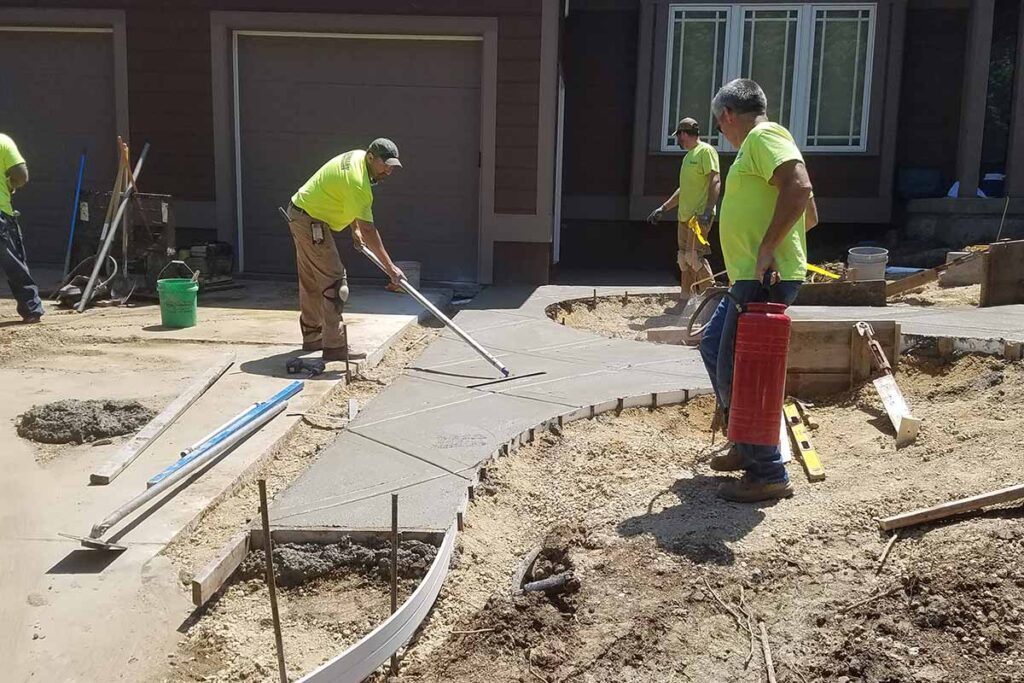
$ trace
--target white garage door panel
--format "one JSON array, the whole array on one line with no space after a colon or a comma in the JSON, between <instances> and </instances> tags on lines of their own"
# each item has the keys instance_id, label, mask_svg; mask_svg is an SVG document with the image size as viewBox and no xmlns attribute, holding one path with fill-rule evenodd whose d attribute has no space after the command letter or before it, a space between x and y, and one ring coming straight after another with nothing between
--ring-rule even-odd
<instances>
[{"instance_id":1,"label":"white garage door panel","mask_svg":"<svg viewBox=\"0 0 1024 683\"><path fill-rule=\"evenodd\" d=\"M73 194L81 150L86 147L89 154L82 188L107 189L112 185L116 159L116 125L113 68L113 41L110 33L16 32L0 30L0 130L13 137L29 166L30 183L14 197L14 207L22 213L21 222L30 263L62 263L67 240Z\"/></svg>"},{"instance_id":2,"label":"white garage door panel","mask_svg":"<svg viewBox=\"0 0 1024 683\"><path fill-rule=\"evenodd\" d=\"M375 137L387 136L398 142L404 166L375 189L374 213L393 259L422 261L425 279L472 281L476 279L479 171L481 43L460 41L368 40L241 35L238 39L243 214L246 270L254 272L294 273L294 253L287 231L276 210L326 160L349 149L364 148ZM362 257L352 254L347 232L338 241L351 272L356 275L377 275L375 268Z\"/></svg>"}]
</instances>

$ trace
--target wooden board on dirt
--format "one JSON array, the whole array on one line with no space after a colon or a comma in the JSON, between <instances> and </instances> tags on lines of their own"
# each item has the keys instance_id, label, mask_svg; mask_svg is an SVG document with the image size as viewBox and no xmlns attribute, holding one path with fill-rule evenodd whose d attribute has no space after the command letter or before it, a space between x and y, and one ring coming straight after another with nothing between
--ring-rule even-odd
<instances>
[{"instance_id":1,"label":"wooden board on dirt","mask_svg":"<svg viewBox=\"0 0 1024 683\"><path fill-rule=\"evenodd\" d=\"M1024 239L990 244L983 268L979 307L986 307L1024 303Z\"/></svg>"},{"instance_id":2,"label":"wooden board on dirt","mask_svg":"<svg viewBox=\"0 0 1024 683\"><path fill-rule=\"evenodd\" d=\"M801 306L886 306L886 282L882 280L868 280L866 281L840 281L817 283L808 283L801 286L794 305Z\"/></svg>"},{"instance_id":3,"label":"wooden board on dirt","mask_svg":"<svg viewBox=\"0 0 1024 683\"><path fill-rule=\"evenodd\" d=\"M867 346L855 331L856 320L828 321L813 321L793 320L787 370L787 395L809 398L849 390L855 383L867 380L871 375L870 357L865 357L860 345ZM874 334L895 369L901 352L901 330L898 321L871 321Z\"/></svg>"}]
</instances>

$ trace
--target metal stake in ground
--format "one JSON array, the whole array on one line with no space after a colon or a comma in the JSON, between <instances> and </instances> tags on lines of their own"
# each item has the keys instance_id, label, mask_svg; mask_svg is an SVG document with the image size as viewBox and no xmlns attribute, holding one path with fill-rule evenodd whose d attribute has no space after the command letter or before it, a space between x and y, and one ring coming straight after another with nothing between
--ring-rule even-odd
<instances>
[{"instance_id":1,"label":"metal stake in ground","mask_svg":"<svg viewBox=\"0 0 1024 683\"><path fill-rule=\"evenodd\" d=\"M398 583L398 546L399 542L398 523L398 494L392 494L392 538L391 561L391 615L397 611ZM393 676L398 676L398 657L396 651L391 658L391 672Z\"/></svg>"},{"instance_id":2,"label":"metal stake in ground","mask_svg":"<svg viewBox=\"0 0 1024 683\"><path fill-rule=\"evenodd\" d=\"M266 561L266 579L269 590L280 680L283 683L288 683L285 665L283 646L276 591L276 586L273 566L272 551L272 542L269 525L269 518L266 488L266 482L263 478L258 483L260 499L260 507L264 536L264 550Z\"/></svg>"}]
</instances>

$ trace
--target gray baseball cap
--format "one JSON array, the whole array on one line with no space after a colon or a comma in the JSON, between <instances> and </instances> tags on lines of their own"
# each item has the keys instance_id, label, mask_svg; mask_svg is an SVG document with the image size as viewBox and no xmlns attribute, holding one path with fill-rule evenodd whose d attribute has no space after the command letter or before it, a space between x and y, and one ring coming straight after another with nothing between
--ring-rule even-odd
<instances>
[{"instance_id":1,"label":"gray baseball cap","mask_svg":"<svg viewBox=\"0 0 1024 683\"><path fill-rule=\"evenodd\" d=\"M378 138L371 143L367 150L390 166L395 166L402 167L399 157L399 152L395 143L389 139L385 138Z\"/></svg>"}]
</instances>

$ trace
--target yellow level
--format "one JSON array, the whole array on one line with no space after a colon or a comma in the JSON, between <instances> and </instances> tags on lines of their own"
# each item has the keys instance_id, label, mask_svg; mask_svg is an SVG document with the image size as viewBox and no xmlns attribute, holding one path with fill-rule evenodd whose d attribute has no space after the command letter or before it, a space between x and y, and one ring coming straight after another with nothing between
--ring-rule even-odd
<instances>
[{"instance_id":1,"label":"yellow level","mask_svg":"<svg viewBox=\"0 0 1024 683\"><path fill-rule=\"evenodd\" d=\"M828 277L828 278L837 280L841 278L839 275L825 269L809 263L808 262L807 267L808 271Z\"/></svg>"},{"instance_id":2,"label":"yellow level","mask_svg":"<svg viewBox=\"0 0 1024 683\"><path fill-rule=\"evenodd\" d=\"M805 470L810 482L825 480L825 472L817 453L809 438L805 424L797 406L794 402L788 401L784 404L784 411L786 422L795 441Z\"/></svg>"},{"instance_id":3,"label":"yellow level","mask_svg":"<svg viewBox=\"0 0 1024 683\"><path fill-rule=\"evenodd\" d=\"M687 223L688 226L695 235L700 243L705 246L710 246L709 243L703 235L701 227L696 216L691 216Z\"/></svg>"}]
</instances>

